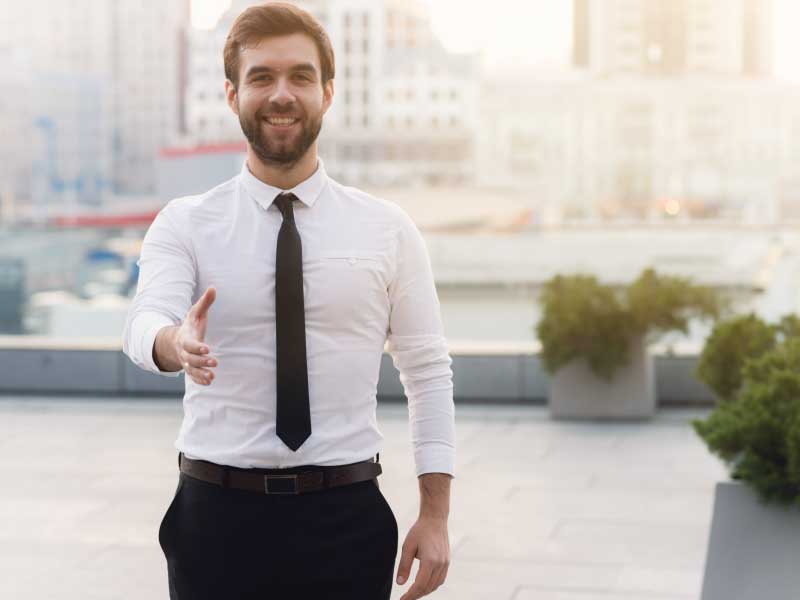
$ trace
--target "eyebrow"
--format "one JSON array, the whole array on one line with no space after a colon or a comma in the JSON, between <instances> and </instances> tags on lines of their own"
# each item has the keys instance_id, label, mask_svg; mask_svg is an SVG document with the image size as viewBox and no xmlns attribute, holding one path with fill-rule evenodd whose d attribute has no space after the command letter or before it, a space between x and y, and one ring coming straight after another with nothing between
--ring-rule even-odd
<instances>
[{"instance_id":1,"label":"eyebrow","mask_svg":"<svg viewBox=\"0 0 800 600\"><path fill-rule=\"evenodd\" d=\"M317 71L315 67L312 63L300 63L290 67L289 72L309 72L315 75ZM263 73L273 73L279 70L265 66L253 66L246 72L246 78L249 78L255 75Z\"/></svg>"}]
</instances>

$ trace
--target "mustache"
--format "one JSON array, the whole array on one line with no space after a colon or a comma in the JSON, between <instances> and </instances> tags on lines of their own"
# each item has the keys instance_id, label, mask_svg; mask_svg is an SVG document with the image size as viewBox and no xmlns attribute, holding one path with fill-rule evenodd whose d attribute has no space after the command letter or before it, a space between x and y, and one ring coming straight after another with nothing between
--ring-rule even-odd
<instances>
[{"instance_id":1,"label":"mustache","mask_svg":"<svg viewBox=\"0 0 800 600\"><path fill-rule=\"evenodd\" d=\"M266 115L284 115L282 114L297 116L303 116L297 105L284 106L276 105L269 105L257 111L257 116L260 118Z\"/></svg>"}]
</instances>

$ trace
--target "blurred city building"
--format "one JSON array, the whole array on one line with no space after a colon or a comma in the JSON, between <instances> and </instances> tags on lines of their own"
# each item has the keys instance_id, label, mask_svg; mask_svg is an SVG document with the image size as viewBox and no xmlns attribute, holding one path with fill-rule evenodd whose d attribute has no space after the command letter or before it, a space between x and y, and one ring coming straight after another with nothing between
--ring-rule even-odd
<instances>
[{"instance_id":1,"label":"blurred city building","mask_svg":"<svg viewBox=\"0 0 800 600\"><path fill-rule=\"evenodd\" d=\"M0 223L12 223L18 219L18 210L15 204L15 198L30 197L31 181L31 170L33 163L33 150L30 135L31 112L30 107L30 98L32 87L30 71L24 64L18 48L14 48L0 41L0 128L4 133L4 141L0 143Z\"/></svg>"},{"instance_id":2,"label":"blurred city building","mask_svg":"<svg viewBox=\"0 0 800 600\"><path fill-rule=\"evenodd\" d=\"M478 183L528 192L531 203L553 223L576 219L684 221L698 219L756 223L773 223L800 218L800 89L770 80L755 81L741 78L711 78L686 75L648 80L626 76L603 78L575 72L543 74L525 81L497 75L486 81L481 97L481 113L487 115L487 126L478 132Z\"/></svg>"},{"instance_id":3,"label":"blurred city building","mask_svg":"<svg viewBox=\"0 0 800 600\"><path fill-rule=\"evenodd\" d=\"M2 143L3 201L7 211L35 213L72 204L97 205L110 194L145 194L154 192L156 153L182 129L183 96L185 88L185 39L189 21L189 0L163 2L132 0L55 2L44 0L1 3L0 12L0 88L13 85L13 93L3 95L4 109L0 121L4 132L13 132L14 147Z\"/></svg>"},{"instance_id":4,"label":"blurred city building","mask_svg":"<svg viewBox=\"0 0 800 600\"><path fill-rule=\"evenodd\" d=\"M156 187L157 197L165 202L170 199L182 196L204 193L239 173L246 158L246 144L243 139L224 143L213 143L167 147L161 149L157 161L157 180Z\"/></svg>"},{"instance_id":5,"label":"blurred city building","mask_svg":"<svg viewBox=\"0 0 800 600\"><path fill-rule=\"evenodd\" d=\"M704 219L767 223L800 216L800 89L771 79L772 0L684 0L663 3L644 0L574 0L573 69L553 72L492 72L483 76L479 111L487 117L478 133L478 181L528 192L532 203L554 223L575 219L674 220Z\"/></svg>"},{"instance_id":6,"label":"blurred city building","mask_svg":"<svg viewBox=\"0 0 800 600\"><path fill-rule=\"evenodd\" d=\"M336 98L321 133L320 153L331 176L401 205L423 231L430 250L448 337L532 342L542 281L556 272L591 272L612 283L631 280L646 266L694 278L732 294L740 307L773 318L795 310L800 274L797 239L784 227L800 220L800 88L771 78L772 0L574 1L574 63L547 71L481 62L481 55L449 53L434 36L425 3L394 0L302 0L328 29L337 55ZM103 310L113 321L125 307L105 296L130 296L138 276L137 249L148 224L169 199L204 192L238 173L247 150L238 121L225 102L222 48L233 20L254 1L235 0L213 29L188 31L188 2L111 2L35 0L28 5L3 3L0 11L0 126L10 134L0 144L0 217L5 225L35 217L40 229L0 228L8 307L1 319L3 329L45 334L90 332L81 315ZM19 311L20 294L29 296L28 307ZM98 335L111 321L98 320ZM693 329L695 343L706 332Z\"/></svg>"},{"instance_id":7,"label":"blurred city building","mask_svg":"<svg viewBox=\"0 0 800 600\"><path fill-rule=\"evenodd\" d=\"M573 0L574 35L573 54L575 66L589 68L595 76L628 73L658 75L676 75L692 73L757 76L770 75L772 66L772 0L671 0L667 2L647 0Z\"/></svg>"}]
</instances>

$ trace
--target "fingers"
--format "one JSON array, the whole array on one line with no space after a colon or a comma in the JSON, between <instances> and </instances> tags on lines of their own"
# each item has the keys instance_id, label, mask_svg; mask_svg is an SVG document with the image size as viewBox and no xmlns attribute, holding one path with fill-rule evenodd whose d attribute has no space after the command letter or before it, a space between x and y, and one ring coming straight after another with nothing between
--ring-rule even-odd
<instances>
[{"instance_id":1,"label":"fingers","mask_svg":"<svg viewBox=\"0 0 800 600\"><path fill-rule=\"evenodd\" d=\"M443 584L446 577L446 572L448 568L448 563L438 565L434 566L432 574L429 582L427 591L424 593L430 594Z\"/></svg>"},{"instance_id":2,"label":"fingers","mask_svg":"<svg viewBox=\"0 0 800 600\"><path fill-rule=\"evenodd\" d=\"M434 589L438 588L440 586L445 582L449 568L449 562L447 562L447 564L446 562L441 570L440 577L440 578Z\"/></svg>"},{"instance_id":3,"label":"fingers","mask_svg":"<svg viewBox=\"0 0 800 600\"><path fill-rule=\"evenodd\" d=\"M181 350L194 355L207 355L209 351L208 345L198 340L188 338L181 341ZM186 359L182 359L182 361Z\"/></svg>"},{"instance_id":4,"label":"fingers","mask_svg":"<svg viewBox=\"0 0 800 600\"><path fill-rule=\"evenodd\" d=\"M403 584L408 578L410 573L411 567L416 550L416 547L411 545L407 542L402 545L401 559L399 563L397 578L397 584Z\"/></svg>"},{"instance_id":5,"label":"fingers","mask_svg":"<svg viewBox=\"0 0 800 600\"><path fill-rule=\"evenodd\" d=\"M179 356L184 370L196 383L203 385L208 385L214 380L214 374L210 368L218 366L218 362L216 358L209 355L209 349L205 344L192 340L184 340Z\"/></svg>"},{"instance_id":6,"label":"fingers","mask_svg":"<svg viewBox=\"0 0 800 600\"><path fill-rule=\"evenodd\" d=\"M209 308L216 298L216 290L214 286L209 286L204 293L198 300L192 308L195 318L200 319L206 317Z\"/></svg>"},{"instance_id":7,"label":"fingers","mask_svg":"<svg viewBox=\"0 0 800 600\"><path fill-rule=\"evenodd\" d=\"M196 367L192 366L188 361L183 364L185 373L190 376L194 382L203 385L208 385L214 380L214 373L208 369Z\"/></svg>"},{"instance_id":8,"label":"fingers","mask_svg":"<svg viewBox=\"0 0 800 600\"><path fill-rule=\"evenodd\" d=\"M432 591L431 583L434 573L433 564L429 561L421 561L419 567L415 580L412 586L399 600L415 600L422 597Z\"/></svg>"}]
</instances>

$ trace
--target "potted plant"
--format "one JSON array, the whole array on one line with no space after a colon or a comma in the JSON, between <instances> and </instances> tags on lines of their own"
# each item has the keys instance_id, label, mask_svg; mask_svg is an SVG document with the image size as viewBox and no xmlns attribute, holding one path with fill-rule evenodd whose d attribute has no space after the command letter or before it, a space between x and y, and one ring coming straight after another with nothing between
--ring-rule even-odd
<instances>
[{"instance_id":1,"label":"potted plant","mask_svg":"<svg viewBox=\"0 0 800 600\"><path fill-rule=\"evenodd\" d=\"M732 481L717 483L703 586L703 600L735 598L739 600L794 599L800 597L800 484L800 340L795 316L786 317L777 325L768 325L751 314L717 326L706 344L697 372L719 395L719 403L706 419L693 421L693 427L714 454L722 458L730 468ZM712 352L731 359L727 367L736 373L724 379L721 375L723 360L713 361ZM754 336L750 339L735 338L730 334L735 330L747 331Z\"/></svg>"},{"instance_id":2,"label":"potted plant","mask_svg":"<svg viewBox=\"0 0 800 600\"><path fill-rule=\"evenodd\" d=\"M535 328L542 346L541 357L544 369L551 375L549 393L550 414L554 418L648 418L654 414L656 401L653 360L648 351L648 345L665 332L677 330L687 333L689 320L694 317L716 318L721 310L721 301L712 289L692 284L686 277L660 276L652 269L645 269L634 282L620 290L601 283L592 275L579 274L568 276L557 275L545 284L541 297L543 316Z\"/></svg>"},{"instance_id":3,"label":"potted plant","mask_svg":"<svg viewBox=\"0 0 800 600\"><path fill-rule=\"evenodd\" d=\"M695 373L717 396L721 401L733 399L741 387L744 365L747 360L761 356L787 338L800 336L800 319L792 315L787 315L776 325L768 324L752 313L717 322L715 325L702 350Z\"/></svg>"}]
</instances>

